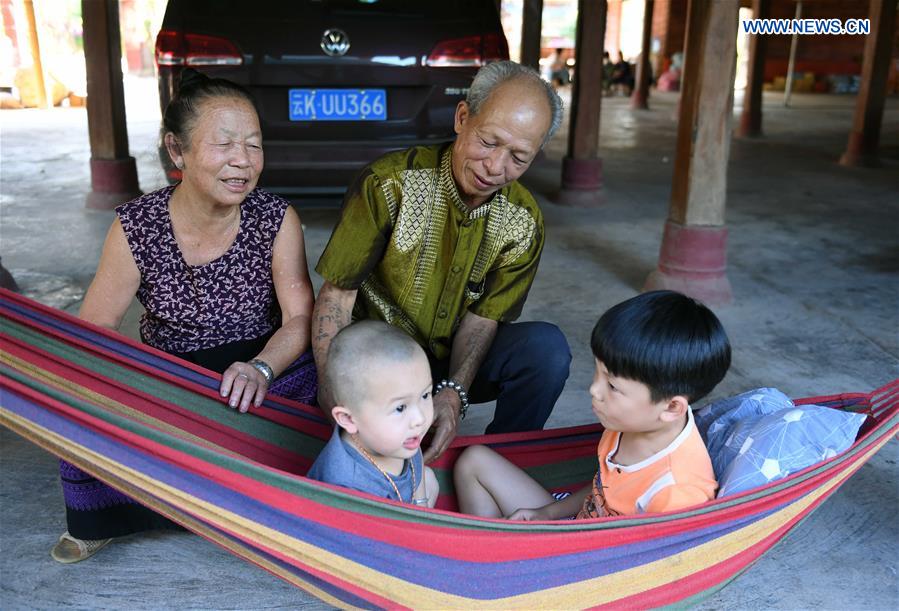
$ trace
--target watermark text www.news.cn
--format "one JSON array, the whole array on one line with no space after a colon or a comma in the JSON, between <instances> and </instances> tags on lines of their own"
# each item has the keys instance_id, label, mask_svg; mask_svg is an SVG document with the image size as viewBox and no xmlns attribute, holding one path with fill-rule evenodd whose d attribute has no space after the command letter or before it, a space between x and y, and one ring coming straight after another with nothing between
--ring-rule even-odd
<instances>
[{"instance_id":1,"label":"watermark text www.news.cn","mask_svg":"<svg viewBox=\"0 0 899 611\"><path fill-rule=\"evenodd\" d=\"M825 19L747 19L740 22L744 34L767 35L866 35L870 33L870 19L849 19L843 20L835 18Z\"/></svg>"}]
</instances>

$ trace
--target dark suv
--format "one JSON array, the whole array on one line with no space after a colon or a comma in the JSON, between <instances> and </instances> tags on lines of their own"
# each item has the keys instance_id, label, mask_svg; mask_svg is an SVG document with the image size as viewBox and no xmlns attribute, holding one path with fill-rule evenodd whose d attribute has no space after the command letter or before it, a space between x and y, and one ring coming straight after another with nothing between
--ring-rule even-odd
<instances>
[{"instance_id":1,"label":"dark suv","mask_svg":"<svg viewBox=\"0 0 899 611\"><path fill-rule=\"evenodd\" d=\"M177 89L180 71L189 65L211 76L224 77L249 87L257 102L264 139L265 164L259 185L285 195L342 193L363 166L386 152L415 145L446 141L453 136L454 109L466 92L477 69L488 62L508 58L508 49L494 0L169 0L163 24L156 41L160 101L163 110ZM162 149L159 153L170 181L181 178Z\"/></svg>"}]
</instances>

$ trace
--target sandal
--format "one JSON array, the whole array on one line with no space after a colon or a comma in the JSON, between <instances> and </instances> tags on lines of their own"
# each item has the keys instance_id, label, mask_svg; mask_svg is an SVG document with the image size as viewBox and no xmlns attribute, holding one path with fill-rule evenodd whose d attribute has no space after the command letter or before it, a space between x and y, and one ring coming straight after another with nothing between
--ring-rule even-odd
<instances>
[{"instance_id":1,"label":"sandal","mask_svg":"<svg viewBox=\"0 0 899 611\"><path fill-rule=\"evenodd\" d=\"M75 563L86 559L90 557L110 542L113 539L87 540L83 540L72 537L67 530L60 537L58 542L52 549L50 553L51 557L58 562L65 564Z\"/></svg>"}]
</instances>

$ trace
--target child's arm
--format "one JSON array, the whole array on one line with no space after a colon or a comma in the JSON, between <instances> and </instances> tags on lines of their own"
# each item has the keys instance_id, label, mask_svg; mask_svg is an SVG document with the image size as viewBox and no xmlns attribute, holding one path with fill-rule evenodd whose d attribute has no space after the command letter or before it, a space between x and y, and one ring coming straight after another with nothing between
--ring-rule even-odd
<instances>
[{"instance_id":1,"label":"child's arm","mask_svg":"<svg viewBox=\"0 0 899 611\"><path fill-rule=\"evenodd\" d=\"M435 506L439 493L439 483L432 468L424 466L424 475L420 483L413 496L415 503L420 499L427 501L427 507L432 508Z\"/></svg>"},{"instance_id":2,"label":"child's arm","mask_svg":"<svg viewBox=\"0 0 899 611\"><path fill-rule=\"evenodd\" d=\"M555 501L542 507L536 508L520 508L508 515L505 519L512 520L522 520L526 521L543 520L556 520L566 518L577 514L581 508L585 497L592 492L592 484L589 484L582 489L561 500Z\"/></svg>"}]
</instances>

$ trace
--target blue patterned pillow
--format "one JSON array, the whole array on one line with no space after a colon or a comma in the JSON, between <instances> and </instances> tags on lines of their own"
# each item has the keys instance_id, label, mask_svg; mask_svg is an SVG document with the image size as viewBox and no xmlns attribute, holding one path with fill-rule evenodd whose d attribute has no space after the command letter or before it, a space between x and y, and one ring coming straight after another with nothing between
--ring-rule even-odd
<instances>
[{"instance_id":1,"label":"blue patterned pillow","mask_svg":"<svg viewBox=\"0 0 899 611\"><path fill-rule=\"evenodd\" d=\"M771 388L760 388L717 401L694 413L695 421L704 439L712 461L714 470L719 480L729 464L738 454L739 446L734 448L727 442L736 425L742 422L755 421L762 416L793 407L793 402L779 390Z\"/></svg>"},{"instance_id":2,"label":"blue patterned pillow","mask_svg":"<svg viewBox=\"0 0 899 611\"><path fill-rule=\"evenodd\" d=\"M773 389L759 389L708 406L697 413L696 420L706 439L719 482L719 498L741 492L777 480L843 452L852 445L866 416L815 405L796 406L780 392Z\"/></svg>"}]
</instances>

